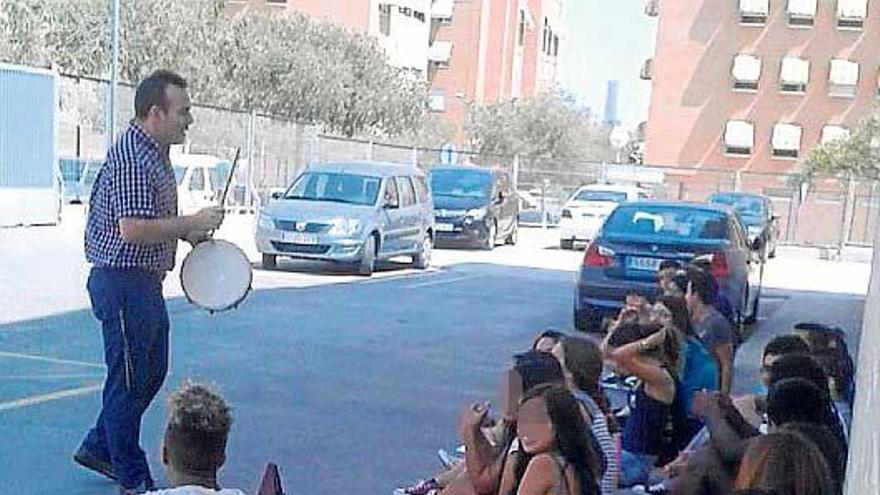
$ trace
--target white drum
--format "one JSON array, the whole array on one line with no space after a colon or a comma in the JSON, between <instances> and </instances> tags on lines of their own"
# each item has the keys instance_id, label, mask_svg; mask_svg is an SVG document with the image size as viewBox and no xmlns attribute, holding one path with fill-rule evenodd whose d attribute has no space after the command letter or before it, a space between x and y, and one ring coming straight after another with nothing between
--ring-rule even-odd
<instances>
[{"instance_id":1,"label":"white drum","mask_svg":"<svg viewBox=\"0 0 880 495\"><path fill-rule=\"evenodd\" d=\"M204 309L211 313L223 311L235 308L243 301L251 289L253 275L250 262L241 249L228 241L211 239L196 245L184 260L180 272L181 285L187 298L191 303Z\"/></svg>"}]
</instances>

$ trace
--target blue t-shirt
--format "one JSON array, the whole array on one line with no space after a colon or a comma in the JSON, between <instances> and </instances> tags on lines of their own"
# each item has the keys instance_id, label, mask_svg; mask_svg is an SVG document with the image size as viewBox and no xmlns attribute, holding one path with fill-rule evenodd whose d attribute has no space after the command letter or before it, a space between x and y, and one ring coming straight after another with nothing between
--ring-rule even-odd
<instances>
[{"instance_id":1,"label":"blue t-shirt","mask_svg":"<svg viewBox=\"0 0 880 495\"><path fill-rule=\"evenodd\" d=\"M734 334L733 329L729 321L713 307L707 308L708 314L703 320L693 322L694 331L705 346L711 349L719 345L730 344L734 344Z\"/></svg>"}]
</instances>

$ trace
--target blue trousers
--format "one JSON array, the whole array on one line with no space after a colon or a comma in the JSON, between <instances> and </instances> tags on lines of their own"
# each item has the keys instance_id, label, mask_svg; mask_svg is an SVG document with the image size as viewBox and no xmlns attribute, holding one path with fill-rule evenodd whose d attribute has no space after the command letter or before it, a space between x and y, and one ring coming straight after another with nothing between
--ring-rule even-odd
<instances>
[{"instance_id":1,"label":"blue trousers","mask_svg":"<svg viewBox=\"0 0 880 495\"><path fill-rule=\"evenodd\" d=\"M103 391L102 409L94 426L87 434L82 447L96 457L109 462L118 481L124 488L134 488L143 483L152 483L149 466L139 441L142 416L160 389L167 373L169 321L162 291L162 273L147 270L95 267L91 270L87 285L93 312L102 325L107 376Z\"/></svg>"}]
</instances>

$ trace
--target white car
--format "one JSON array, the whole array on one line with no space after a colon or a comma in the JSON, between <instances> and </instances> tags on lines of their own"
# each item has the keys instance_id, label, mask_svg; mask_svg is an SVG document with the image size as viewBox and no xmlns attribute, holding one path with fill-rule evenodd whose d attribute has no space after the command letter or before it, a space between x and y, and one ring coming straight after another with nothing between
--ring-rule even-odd
<instances>
[{"instance_id":1,"label":"white car","mask_svg":"<svg viewBox=\"0 0 880 495\"><path fill-rule=\"evenodd\" d=\"M563 206L559 223L560 245L561 249L573 249L576 242L587 242L593 239L609 214L621 203L635 201L648 198L648 192L643 188L633 185L593 184L579 188L569 200Z\"/></svg>"}]
</instances>

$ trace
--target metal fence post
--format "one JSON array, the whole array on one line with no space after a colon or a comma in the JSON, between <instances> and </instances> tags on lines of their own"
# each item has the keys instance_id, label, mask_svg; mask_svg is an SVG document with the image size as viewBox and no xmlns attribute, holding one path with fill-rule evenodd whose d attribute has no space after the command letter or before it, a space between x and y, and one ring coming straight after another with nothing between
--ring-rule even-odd
<instances>
[{"instance_id":1,"label":"metal fence post","mask_svg":"<svg viewBox=\"0 0 880 495\"><path fill-rule=\"evenodd\" d=\"M518 154L514 156L513 160L512 183L514 192L519 190L519 182L520 162L520 158Z\"/></svg>"},{"instance_id":2,"label":"metal fence post","mask_svg":"<svg viewBox=\"0 0 880 495\"><path fill-rule=\"evenodd\" d=\"M854 216L856 183L851 174L847 179L846 190L844 198L839 244L839 250L842 250L845 245L849 242Z\"/></svg>"},{"instance_id":3,"label":"metal fence post","mask_svg":"<svg viewBox=\"0 0 880 495\"><path fill-rule=\"evenodd\" d=\"M251 187L252 175L252 169L254 162L254 155L256 127L256 121L257 115L255 110L252 110L250 114L247 139L247 166L245 169L245 189L244 206L248 207L252 206L252 196L253 192Z\"/></svg>"},{"instance_id":4,"label":"metal fence post","mask_svg":"<svg viewBox=\"0 0 880 495\"><path fill-rule=\"evenodd\" d=\"M419 166L418 165L418 148L415 146L413 146L412 151L412 158L411 156L412 161L412 165L414 168Z\"/></svg>"},{"instance_id":5,"label":"metal fence post","mask_svg":"<svg viewBox=\"0 0 880 495\"><path fill-rule=\"evenodd\" d=\"M737 192L741 192L742 190L742 172L738 170L738 171L735 172L734 179L734 191Z\"/></svg>"},{"instance_id":6,"label":"metal fence post","mask_svg":"<svg viewBox=\"0 0 880 495\"><path fill-rule=\"evenodd\" d=\"M369 140L366 145L366 160L372 160L373 158L373 152L374 144L373 140Z\"/></svg>"}]
</instances>

